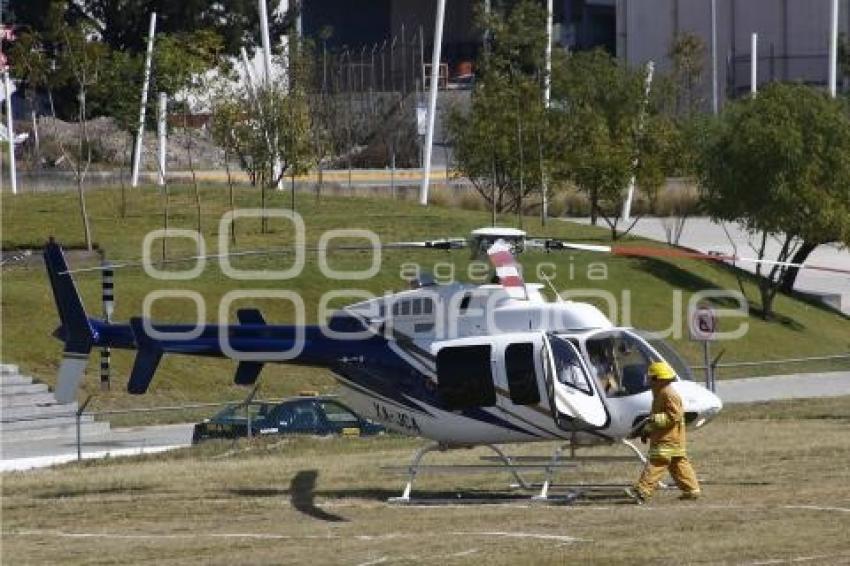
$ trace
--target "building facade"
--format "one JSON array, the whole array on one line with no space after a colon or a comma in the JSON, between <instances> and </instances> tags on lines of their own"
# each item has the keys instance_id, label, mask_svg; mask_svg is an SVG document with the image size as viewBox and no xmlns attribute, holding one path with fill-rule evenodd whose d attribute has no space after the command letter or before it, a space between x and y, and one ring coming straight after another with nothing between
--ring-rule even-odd
<instances>
[{"instance_id":1,"label":"building facade","mask_svg":"<svg viewBox=\"0 0 850 566\"><path fill-rule=\"evenodd\" d=\"M814 85L826 85L828 78L828 58L831 0L716 0L717 20L717 47L719 94L721 101L751 90L751 34L758 33L758 57L757 72L759 84L775 81L798 81ZM712 17L710 0L616 0L616 55L633 65L641 65L650 60L654 60L662 72L670 69L669 50L677 34L691 33L700 37L706 46L707 58L703 83L706 97L711 94L711 39ZM850 0L839 0L839 32L850 36Z\"/></svg>"},{"instance_id":2,"label":"building facade","mask_svg":"<svg viewBox=\"0 0 850 566\"><path fill-rule=\"evenodd\" d=\"M721 100L750 90L750 36L754 32L759 34L759 81L798 81L818 85L826 85L828 73L828 47L831 0L716 0L718 79ZM639 66L652 59L661 72L671 69L669 53L677 34L690 33L701 37L706 48L704 87L707 96L711 91L711 0L554 0L554 41L564 49L583 50L601 47L632 65ZM420 43L426 58L431 58L436 0L304 0L303 5L303 33L315 38L322 36L330 48L360 50L394 41L398 44ZM499 5L501 0L447 0L443 42L443 60L451 67L476 59L482 43L482 32L474 26L475 12L484 8L485 2ZM839 31L850 36L850 0L839 0Z\"/></svg>"}]
</instances>

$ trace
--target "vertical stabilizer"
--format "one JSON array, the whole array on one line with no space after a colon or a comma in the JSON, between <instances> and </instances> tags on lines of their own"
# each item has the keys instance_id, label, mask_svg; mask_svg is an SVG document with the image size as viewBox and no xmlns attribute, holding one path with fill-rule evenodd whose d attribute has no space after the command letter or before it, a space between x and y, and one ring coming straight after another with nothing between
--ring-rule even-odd
<instances>
[{"instance_id":1,"label":"vertical stabilizer","mask_svg":"<svg viewBox=\"0 0 850 566\"><path fill-rule=\"evenodd\" d=\"M85 371L89 354L96 339L94 330L87 316L72 276L68 271L68 266L62 248L51 238L44 250L44 259L61 324L57 334L64 343L63 360L60 366L56 389L56 398L63 403L73 402L76 398L77 389Z\"/></svg>"}]
</instances>

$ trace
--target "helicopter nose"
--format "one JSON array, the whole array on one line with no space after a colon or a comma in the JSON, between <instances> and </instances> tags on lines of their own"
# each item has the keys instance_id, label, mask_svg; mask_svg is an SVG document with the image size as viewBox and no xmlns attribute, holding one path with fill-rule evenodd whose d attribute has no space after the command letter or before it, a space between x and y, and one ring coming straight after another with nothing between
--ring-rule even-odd
<instances>
[{"instance_id":1,"label":"helicopter nose","mask_svg":"<svg viewBox=\"0 0 850 566\"><path fill-rule=\"evenodd\" d=\"M696 429L701 427L713 419L723 409L723 403L719 396L705 388L702 388L701 395L703 397L697 419L694 425Z\"/></svg>"},{"instance_id":2,"label":"helicopter nose","mask_svg":"<svg viewBox=\"0 0 850 566\"><path fill-rule=\"evenodd\" d=\"M686 421L695 428L700 428L713 419L722 409L723 405L722 401L717 395L701 385L693 382L681 381L677 384L685 405Z\"/></svg>"}]
</instances>

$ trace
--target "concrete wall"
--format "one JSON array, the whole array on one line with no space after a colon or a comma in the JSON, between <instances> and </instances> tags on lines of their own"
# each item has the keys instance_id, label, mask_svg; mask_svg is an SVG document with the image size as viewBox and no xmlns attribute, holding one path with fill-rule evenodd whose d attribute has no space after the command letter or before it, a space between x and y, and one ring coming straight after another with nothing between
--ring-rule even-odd
<instances>
[{"instance_id":1,"label":"concrete wall","mask_svg":"<svg viewBox=\"0 0 850 566\"><path fill-rule=\"evenodd\" d=\"M726 98L729 90L740 92L750 89L750 37L753 32L759 33L759 83L774 80L802 81L817 84L826 84L828 73L827 57L828 49L830 0L717 0L718 44L718 72L721 102ZM711 97L711 2L707 0L617 0L617 55L635 66L653 59L662 71L670 70L670 63L667 54L676 32L696 33L705 41L707 52L703 93L709 102ZM839 32L850 33L850 0L839 0Z\"/></svg>"}]
</instances>

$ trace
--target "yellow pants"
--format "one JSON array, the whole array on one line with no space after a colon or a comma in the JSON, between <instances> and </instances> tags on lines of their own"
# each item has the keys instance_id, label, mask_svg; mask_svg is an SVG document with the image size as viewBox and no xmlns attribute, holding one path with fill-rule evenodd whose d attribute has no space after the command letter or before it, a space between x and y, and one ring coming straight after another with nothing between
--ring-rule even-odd
<instances>
[{"instance_id":1,"label":"yellow pants","mask_svg":"<svg viewBox=\"0 0 850 566\"><path fill-rule=\"evenodd\" d=\"M650 499L665 471L669 471L680 490L687 494L696 495L700 494L700 486L693 468L687 457L673 457L653 456L646 465L635 487L644 499Z\"/></svg>"}]
</instances>

